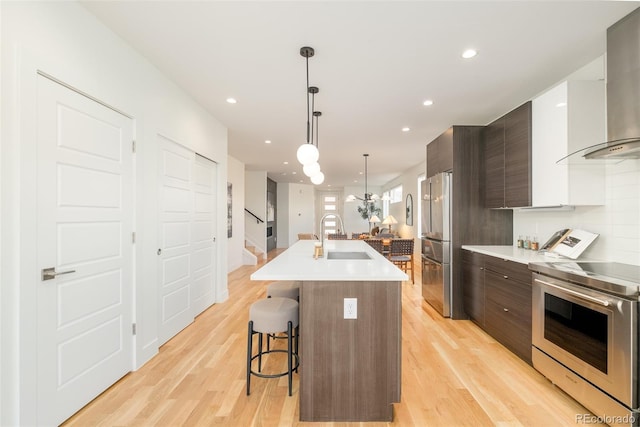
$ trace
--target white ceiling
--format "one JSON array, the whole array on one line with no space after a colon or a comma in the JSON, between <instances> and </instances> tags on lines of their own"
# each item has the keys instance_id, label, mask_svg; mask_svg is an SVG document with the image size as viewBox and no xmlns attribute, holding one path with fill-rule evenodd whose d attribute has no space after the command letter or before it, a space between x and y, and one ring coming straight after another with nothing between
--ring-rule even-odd
<instances>
[{"instance_id":1,"label":"white ceiling","mask_svg":"<svg viewBox=\"0 0 640 427\"><path fill-rule=\"evenodd\" d=\"M276 182L309 182L295 158L296 148L306 140L306 85L305 60L298 52L303 45L315 48L315 56L309 60L310 84L321 89L315 98L316 110L323 112L319 122L320 165L327 179L320 188L363 185L364 153L369 153L369 185L382 185L425 159L425 145L451 125L483 125L509 111L604 53L606 28L639 6L640 2L530 1L526 2L338 1L320 2L224 1L85 1L83 5L191 95L228 129L230 155L245 163L247 170L266 170ZM461 52L472 46L480 53L472 60L461 59ZM421 105L426 98L435 101L429 108ZM225 102L228 96L238 99L234 106ZM407 125L411 132L400 131Z\"/></svg>"}]
</instances>

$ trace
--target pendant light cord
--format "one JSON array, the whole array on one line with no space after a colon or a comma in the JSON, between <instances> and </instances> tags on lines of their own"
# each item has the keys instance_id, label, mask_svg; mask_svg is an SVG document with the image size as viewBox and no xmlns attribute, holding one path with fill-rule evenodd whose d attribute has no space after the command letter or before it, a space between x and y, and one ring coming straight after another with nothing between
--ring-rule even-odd
<instances>
[{"instance_id":1,"label":"pendant light cord","mask_svg":"<svg viewBox=\"0 0 640 427\"><path fill-rule=\"evenodd\" d=\"M314 142L314 118L313 114L315 111L315 91L312 91L311 100L311 110L312 114L311 119L311 143L313 146Z\"/></svg>"},{"instance_id":2,"label":"pendant light cord","mask_svg":"<svg viewBox=\"0 0 640 427\"><path fill-rule=\"evenodd\" d=\"M367 201L369 200L368 193L368 181L367 183L368 178L368 174L367 161L368 155L364 155L365 159L365 201L369 202Z\"/></svg>"},{"instance_id":3,"label":"pendant light cord","mask_svg":"<svg viewBox=\"0 0 640 427\"><path fill-rule=\"evenodd\" d=\"M308 64L309 58L310 57L306 56L306 83L307 111L307 143L311 142L310 141L310 124L309 120L310 116L309 95L309 69Z\"/></svg>"}]
</instances>

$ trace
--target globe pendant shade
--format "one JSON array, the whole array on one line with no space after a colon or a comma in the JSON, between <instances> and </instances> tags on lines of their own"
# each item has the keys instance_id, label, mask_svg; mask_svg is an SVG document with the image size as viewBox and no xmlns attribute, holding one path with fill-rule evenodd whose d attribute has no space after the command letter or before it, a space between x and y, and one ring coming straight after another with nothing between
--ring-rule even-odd
<instances>
[{"instance_id":1,"label":"globe pendant shade","mask_svg":"<svg viewBox=\"0 0 640 427\"><path fill-rule=\"evenodd\" d=\"M322 170L318 162L314 162L314 163L305 164L303 167L303 171L306 176L311 177L315 175Z\"/></svg>"},{"instance_id":2,"label":"globe pendant shade","mask_svg":"<svg viewBox=\"0 0 640 427\"><path fill-rule=\"evenodd\" d=\"M317 162L319 158L319 152L316 146L312 144L306 143L300 146L297 151L297 158L299 162L303 165L307 165L308 164Z\"/></svg>"},{"instance_id":3,"label":"globe pendant shade","mask_svg":"<svg viewBox=\"0 0 640 427\"><path fill-rule=\"evenodd\" d=\"M323 183L325 178L323 173L321 171L311 177L311 182L316 185L319 185Z\"/></svg>"}]
</instances>

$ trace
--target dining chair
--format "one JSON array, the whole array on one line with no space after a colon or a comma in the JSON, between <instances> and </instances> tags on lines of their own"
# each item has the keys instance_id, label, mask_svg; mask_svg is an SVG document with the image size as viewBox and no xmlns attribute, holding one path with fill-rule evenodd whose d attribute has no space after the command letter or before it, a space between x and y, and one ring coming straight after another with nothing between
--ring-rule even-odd
<instances>
[{"instance_id":1,"label":"dining chair","mask_svg":"<svg viewBox=\"0 0 640 427\"><path fill-rule=\"evenodd\" d=\"M328 241L329 240L347 240L347 234L337 233L329 233L331 234L327 234Z\"/></svg>"},{"instance_id":2,"label":"dining chair","mask_svg":"<svg viewBox=\"0 0 640 427\"><path fill-rule=\"evenodd\" d=\"M318 238L315 234L311 233L298 233L298 240L318 240Z\"/></svg>"},{"instance_id":3,"label":"dining chair","mask_svg":"<svg viewBox=\"0 0 640 427\"><path fill-rule=\"evenodd\" d=\"M364 241L381 254L383 254L383 250L382 241L381 239L365 239Z\"/></svg>"},{"instance_id":4,"label":"dining chair","mask_svg":"<svg viewBox=\"0 0 640 427\"><path fill-rule=\"evenodd\" d=\"M414 285L414 267L413 262L414 240L413 238L409 239L391 239L390 259L393 263L406 273L411 269L411 280Z\"/></svg>"}]
</instances>

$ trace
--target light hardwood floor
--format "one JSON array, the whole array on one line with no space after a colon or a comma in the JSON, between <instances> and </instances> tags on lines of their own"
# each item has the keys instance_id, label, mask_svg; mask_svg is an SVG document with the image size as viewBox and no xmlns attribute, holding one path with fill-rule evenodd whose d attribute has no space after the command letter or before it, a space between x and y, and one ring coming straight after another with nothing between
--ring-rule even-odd
<instances>
[{"instance_id":1,"label":"light hardwood floor","mask_svg":"<svg viewBox=\"0 0 640 427\"><path fill-rule=\"evenodd\" d=\"M229 301L213 306L198 317L195 322L163 346L158 355L136 372L130 373L67 421L66 426L138 426L147 425L170 426L331 426L364 425L374 427L388 423L303 423L298 421L298 382L295 374L293 396L288 397L286 377L279 379L252 378L251 396L245 394L245 367L248 308L252 302L265 296L266 282L251 282L248 277L257 267L244 266L229 274ZM469 321L454 321L441 318L421 297L420 271L417 267L415 286L408 282L403 283L402 392L401 402L395 405L395 421L389 425L406 426L559 426L578 425L575 415L589 412ZM280 369L285 361L275 358L264 362L273 369Z\"/></svg>"}]
</instances>

